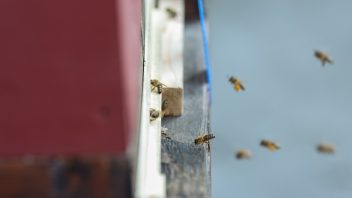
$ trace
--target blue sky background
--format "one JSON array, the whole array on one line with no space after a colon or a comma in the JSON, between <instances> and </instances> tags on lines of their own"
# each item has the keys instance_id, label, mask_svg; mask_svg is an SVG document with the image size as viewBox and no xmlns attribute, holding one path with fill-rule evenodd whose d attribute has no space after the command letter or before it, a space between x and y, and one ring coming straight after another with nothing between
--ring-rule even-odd
<instances>
[{"instance_id":1,"label":"blue sky background","mask_svg":"<svg viewBox=\"0 0 352 198\"><path fill-rule=\"evenodd\" d=\"M239 198L271 198L275 197L298 198L348 198L352 197L352 45L352 1L344 0L309 0L305 1L285 0L207 0L207 7L210 35L210 48L212 67L213 83L212 126L216 138L212 143L212 193L214 198L234 197ZM336 64L323 67L313 54L315 49L326 51L334 58ZM332 156L318 154L314 146L321 141L335 144L337 152ZM279 143L283 148L277 152L272 153L260 147L258 142L264 138L270 139ZM238 93L233 90L227 79L229 75L238 76L243 82L248 90ZM241 148L251 149L254 154L253 159L246 161L237 161L234 157L234 151Z\"/></svg>"}]
</instances>

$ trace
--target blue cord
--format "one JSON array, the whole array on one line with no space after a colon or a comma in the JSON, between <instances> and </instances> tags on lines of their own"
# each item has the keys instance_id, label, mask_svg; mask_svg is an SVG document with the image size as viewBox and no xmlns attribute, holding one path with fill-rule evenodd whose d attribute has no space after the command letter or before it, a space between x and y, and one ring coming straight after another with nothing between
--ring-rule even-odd
<instances>
[{"instance_id":1,"label":"blue cord","mask_svg":"<svg viewBox=\"0 0 352 198\"><path fill-rule=\"evenodd\" d=\"M204 55L204 60L206 68L206 77L208 84L208 88L210 100L208 101L211 102L211 77L210 60L209 55L208 42L207 38L205 21L204 10L203 2L202 0L198 0L198 4L200 19L202 34L203 45Z\"/></svg>"}]
</instances>

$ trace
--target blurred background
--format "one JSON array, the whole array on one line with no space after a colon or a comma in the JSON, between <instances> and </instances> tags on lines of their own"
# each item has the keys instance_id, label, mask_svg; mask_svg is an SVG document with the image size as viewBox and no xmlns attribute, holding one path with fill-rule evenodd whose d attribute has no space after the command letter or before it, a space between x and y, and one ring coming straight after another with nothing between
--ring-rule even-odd
<instances>
[{"instance_id":1,"label":"blurred background","mask_svg":"<svg viewBox=\"0 0 352 198\"><path fill-rule=\"evenodd\" d=\"M0 2L0 111L0 198L29 198L128 197L132 197L131 176L131 163L128 153L138 126L137 115L139 100L139 73L141 50L141 0L121 1L112 0L98 1L92 0L28 1L24 0L12 1L4 1Z\"/></svg>"},{"instance_id":2,"label":"blurred background","mask_svg":"<svg viewBox=\"0 0 352 198\"><path fill-rule=\"evenodd\" d=\"M322 0L299 1L287 0L248 1L242 0L205 0L209 28L213 82L211 124L216 138L212 143L211 181L212 197L265 198L282 197L319 198L352 198L352 159L351 130L352 104L350 55L352 51L352 12L352 2L345 0L334 1ZM132 187L133 162L129 157L134 154L136 145L134 132L138 130L141 74L141 26L143 1L92 0L30 1L21 0L0 2L0 23L3 28L0 34L0 129L0 197L54 197L132 197ZM187 0L185 11L189 24L186 28L194 27L191 38L200 43L197 2ZM315 49L330 53L336 64L323 66L314 56ZM336 151L332 156L316 152L316 144L326 142L335 146ZM258 145L263 138L277 142L282 148L276 152L271 152ZM237 93L227 79L232 75L242 80L247 90ZM236 161L235 152L240 149L250 149L254 156L249 160ZM209 175L205 167L204 154L200 163L204 169L197 169L207 179ZM184 182L180 180L179 195L187 196ZM209 184L207 180L203 186L192 183L198 191L205 191ZM196 62L201 56L192 52L186 55ZM177 176L182 178L188 167L182 165ZM177 142L182 144L195 146L186 142ZM181 165L188 164L179 159ZM185 130L191 139L195 138ZM190 150L182 150L182 155ZM199 46L199 55L203 50Z\"/></svg>"},{"instance_id":3,"label":"blurred background","mask_svg":"<svg viewBox=\"0 0 352 198\"><path fill-rule=\"evenodd\" d=\"M213 198L228 197L246 198L255 197L267 198L278 197L295 197L346 198L352 196L352 146L351 141L352 94L350 86L352 82L351 74L352 30L351 12L352 2L344 0L338 1L317 0L305 1L281 0L254 1L236 0L221 0L213 1L207 0L207 6L209 23L213 81L212 128L216 136L212 149L212 194ZM316 49L328 52L335 61L335 64L322 67L320 62L313 56ZM323 155L316 152L315 145L323 141L335 145L337 152L333 155ZM265 138L275 141L283 148L275 153L259 147L260 140ZM247 91L236 93L228 81L229 75L234 75L243 81ZM242 148L250 149L254 154L251 160L237 161L234 156L234 152Z\"/></svg>"}]
</instances>

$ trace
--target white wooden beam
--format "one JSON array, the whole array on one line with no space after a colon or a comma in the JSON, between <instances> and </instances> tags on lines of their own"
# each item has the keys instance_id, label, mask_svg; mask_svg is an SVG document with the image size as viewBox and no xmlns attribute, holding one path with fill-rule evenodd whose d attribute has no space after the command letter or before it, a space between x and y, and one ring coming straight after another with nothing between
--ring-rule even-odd
<instances>
[{"instance_id":1,"label":"white wooden beam","mask_svg":"<svg viewBox=\"0 0 352 198\"><path fill-rule=\"evenodd\" d=\"M161 110L161 97L151 93L151 89L150 82L152 74L154 70L153 66L159 61L156 55L158 50L158 40L156 36L158 35L156 17L158 15L154 8L155 2L152 0L145 0L145 30L144 34L145 44L143 84L141 114L141 120L139 134L138 154L136 176L135 197L140 198L161 198L166 197L165 180L165 176L161 174L160 149L161 151L161 121L160 117L154 121L150 121L150 108L153 108L157 110Z\"/></svg>"},{"instance_id":2,"label":"white wooden beam","mask_svg":"<svg viewBox=\"0 0 352 198\"><path fill-rule=\"evenodd\" d=\"M141 111L141 118L138 145L138 151L135 186L135 197L142 198L161 198L166 197L166 181L165 176L161 174L161 123L162 99L168 96L172 106L178 110L172 110L171 114L176 112L180 115L182 111L183 89L183 45L184 11L184 4L183 0L159 0L159 4L157 8L155 6L155 0L144 0L145 10L144 8L145 18L144 39L145 41L143 85ZM167 92L173 92L172 88L178 90L176 95L168 94L164 95L151 90L150 80L156 79L167 86ZM160 112L160 116L150 122L150 108ZM176 11L176 15L171 18L168 8ZM175 100L180 103L172 102Z\"/></svg>"}]
</instances>

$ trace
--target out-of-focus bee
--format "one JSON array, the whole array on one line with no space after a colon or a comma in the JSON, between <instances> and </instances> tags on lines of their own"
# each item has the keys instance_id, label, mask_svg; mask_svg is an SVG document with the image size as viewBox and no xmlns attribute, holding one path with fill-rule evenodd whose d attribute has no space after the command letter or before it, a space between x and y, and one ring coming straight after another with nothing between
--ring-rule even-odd
<instances>
[{"instance_id":1,"label":"out-of-focus bee","mask_svg":"<svg viewBox=\"0 0 352 198\"><path fill-rule=\"evenodd\" d=\"M151 91L154 91L156 89L158 94L161 94L162 93L162 89L167 86L163 84L158 80L154 79L152 80L151 81Z\"/></svg>"},{"instance_id":2,"label":"out-of-focus bee","mask_svg":"<svg viewBox=\"0 0 352 198\"><path fill-rule=\"evenodd\" d=\"M333 145L324 143L321 143L317 145L316 148L318 152L326 154L333 154L335 153L335 149Z\"/></svg>"},{"instance_id":3,"label":"out-of-focus bee","mask_svg":"<svg viewBox=\"0 0 352 198\"><path fill-rule=\"evenodd\" d=\"M265 147L271 151L275 151L281 148L276 144L276 143L269 140L262 140L260 143L261 146Z\"/></svg>"},{"instance_id":4,"label":"out-of-focus bee","mask_svg":"<svg viewBox=\"0 0 352 198\"><path fill-rule=\"evenodd\" d=\"M168 130L169 129L165 127L161 127L161 131L166 133Z\"/></svg>"},{"instance_id":5,"label":"out-of-focus bee","mask_svg":"<svg viewBox=\"0 0 352 198\"><path fill-rule=\"evenodd\" d=\"M161 131L161 134L162 138L168 139L172 139L171 138L165 131Z\"/></svg>"},{"instance_id":6,"label":"out-of-focus bee","mask_svg":"<svg viewBox=\"0 0 352 198\"><path fill-rule=\"evenodd\" d=\"M239 79L232 76L229 78L229 82L233 85L234 89L238 92L242 90L243 92L245 89L245 88L241 81Z\"/></svg>"},{"instance_id":7,"label":"out-of-focus bee","mask_svg":"<svg viewBox=\"0 0 352 198\"><path fill-rule=\"evenodd\" d=\"M252 152L246 149L240 149L242 150L238 150L236 153L236 155L235 155L238 160L244 159L248 159L251 158L252 154Z\"/></svg>"},{"instance_id":8,"label":"out-of-focus bee","mask_svg":"<svg viewBox=\"0 0 352 198\"><path fill-rule=\"evenodd\" d=\"M154 121L155 120L160 116L160 112L152 108L150 108L150 121Z\"/></svg>"},{"instance_id":9,"label":"out-of-focus bee","mask_svg":"<svg viewBox=\"0 0 352 198\"><path fill-rule=\"evenodd\" d=\"M167 139L171 139L171 137L167 134L168 128L164 127L161 127L161 135L162 137Z\"/></svg>"},{"instance_id":10,"label":"out-of-focus bee","mask_svg":"<svg viewBox=\"0 0 352 198\"><path fill-rule=\"evenodd\" d=\"M333 64L334 62L328 54L324 52L317 50L315 52L315 57L321 61L322 62L322 66L325 66L326 62L327 63Z\"/></svg>"},{"instance_id":11,"label":"out-of-focus bee","mask_svg":"<svg viewBox=\"0 0 352 198\"><path fill-rule=\"evenodd\" d=\"M216 137L212 134L205 134L207 135L202 135L197 137L194 141L195 144L197 145L205 143L209 143L209 139L210 140L214 138Z\"/></svg>"},{"instance_id":12,"label":"out-of-focus bee","mask_svg":"<svg viewBox=\"0 0 352 198\"><path fill-rule=\"evenodd\" d=\"M171 18L175 18L177 15L177 13L174 9L170 8L166 8L166 12L167 12L169 17Z\"/></svg>"}]
</instances>

